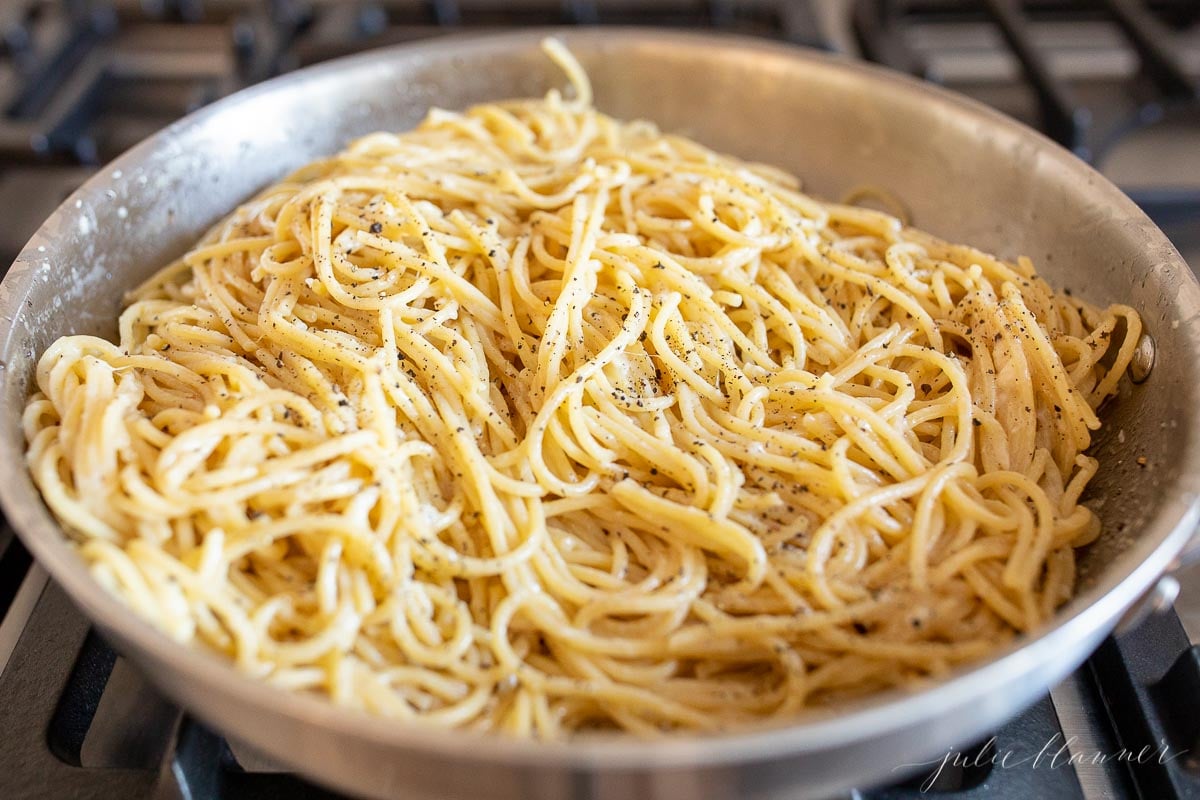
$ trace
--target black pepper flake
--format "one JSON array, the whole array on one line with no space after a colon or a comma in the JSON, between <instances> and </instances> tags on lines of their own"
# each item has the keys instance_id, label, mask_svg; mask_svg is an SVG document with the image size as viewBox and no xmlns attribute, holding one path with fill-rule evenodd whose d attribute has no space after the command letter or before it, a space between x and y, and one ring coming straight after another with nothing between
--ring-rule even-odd
<instances>
[{"instance_id":1,"label":"black pepper flake","mask_svg":"<svg viewBox=\"0 0 1200 800\"><path fill-rule=\"evenodd\" d=\"M381 233L383 228L382 223L378 222L373 222L370 226L369 231L374 234L377 234Z\"/></svg>"},{"instance_id":2,"label":"black pepper flake","mask_svg":"<svg viewBox=\"0 0 1200 800\"><path fill-rule=\"evenodd\" d=\"M983 424L982 423L979 419L972 419L972 422L974 426L979 427Z\"/></svg>"},{"instance_id":3,"label":"black pepper flake","mask_svg":"<svg viewBox=\"0 0 1200 800\"><path fill-rule=\"evenodd\" d=\"M855 621L853 624L854 629L857 633L861 635L865 635L868 631L867 626L860 622Z\"/></svg>"}]
</instances>

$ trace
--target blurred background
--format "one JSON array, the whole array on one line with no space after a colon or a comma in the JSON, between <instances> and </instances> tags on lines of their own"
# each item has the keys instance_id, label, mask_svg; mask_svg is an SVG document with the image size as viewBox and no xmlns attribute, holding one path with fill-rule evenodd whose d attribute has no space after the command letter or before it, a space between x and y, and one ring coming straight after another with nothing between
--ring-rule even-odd
<instances>
[{"instance_id":1,"label":"blurred background","mask_svg":"<svg viewBox=\"0 0 1200 800\"><path fill-rule=\"evenodd\" d=\"M312 63L370 48L451 33L540 25L644 25L727 31L814 47L880 63L966 93L1040 129L1097 166L1131 194L1166 229L1193 265L1200 265L1200 8L1198 0L683 0L108 0L0 0L0 210L0 261L7 264L50 211L94 169L174 119L239 88Z\"/></svg>"}]
</instances>

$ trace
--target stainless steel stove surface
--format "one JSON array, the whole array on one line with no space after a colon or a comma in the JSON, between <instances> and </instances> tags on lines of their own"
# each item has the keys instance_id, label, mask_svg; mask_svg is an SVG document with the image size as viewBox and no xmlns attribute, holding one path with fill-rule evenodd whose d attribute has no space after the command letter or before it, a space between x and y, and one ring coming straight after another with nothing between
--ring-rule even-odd
<instances>
[{"instance_id":1,"label":"stainless steel stove surface","mask_svg":"<svg viewBox=\"0 0 1200 800\"><path fill-rule=\"evenodd\" d=\"M361 49L456 31L538 24L639 24L722 29L862 56L963 91L1039 128L1097 165L1150 211L1195 266L1200 266L1200 6L1196 0L663 0L49 0L1 0L0 13L0 263L7 265L48 213L98 166L187 111L271 75ZM131 666L115 655L0 522L0 798L186 798L193 800L338 797L268 763L241 745L215 735L160 697ZM1200 568L1181 575L1182 591L1176 607L1105 643L1082 669L988 741L964 744L927 765L896 765L897 785L851 792L861 800L1041 798L1200 798L1200 595Z\"/></svg>"}]
</instances>

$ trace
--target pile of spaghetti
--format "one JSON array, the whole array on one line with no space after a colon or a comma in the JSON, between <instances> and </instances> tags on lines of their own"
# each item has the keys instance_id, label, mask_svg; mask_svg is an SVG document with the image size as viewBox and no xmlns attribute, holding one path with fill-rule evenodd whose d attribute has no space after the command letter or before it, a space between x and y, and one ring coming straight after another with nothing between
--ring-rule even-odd
<instances>
[{"instance_id":1,"label":"pile of spaghetti","mask_svg":"<svg viewBox=\"0 0 1200 800\"><path fill-rule=\"evenodd\" d=\"M1073 590L1075 549L1099 534L1098 518L1078 501L1098 463L1086 454L1099 403L1114 393L1140 334L1139 316L1123 305L1100 309L1052 290L1024 259L1014 265L908 227L885 213L811 200L786 173L729 158L643 122L622 123L594 111L586 76L559 44L547 44L575 93L431 113L413 132L372 134L259 194L130 296L117 344L86 336L60 338L41 358L25 422L34 479L98 581L173 638L214 649L262 680L390 717L549 739L588 729L712 731L795 714L808 706L936 677L1043 623Z\"/></svg>"}]
</instances>

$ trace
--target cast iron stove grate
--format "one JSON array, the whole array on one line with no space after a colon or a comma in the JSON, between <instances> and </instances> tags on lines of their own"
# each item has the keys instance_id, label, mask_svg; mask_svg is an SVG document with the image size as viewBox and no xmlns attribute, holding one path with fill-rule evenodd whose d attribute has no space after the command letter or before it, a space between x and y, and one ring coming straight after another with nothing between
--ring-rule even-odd
<instances>
[{"instance_id":1,"label":"cast iron stove grate","mask_svg":"<svg viewBox=\"0 0 1200 800\"><path fill-rule=\"evenodd\" d=\"M1099 165L1126 140L1152 125L1181 124L1200 131L1200 68L1186 51L1195 50L1200 22L1200 3L1190 0L894 0L853 0L853 30L865 57L898 70L969 93L980 77L948 74L934 63L927 45L959 32L962 41L980 42L980 49L988 49L991 32L1001 44L1001 55L1014 62L1019 77L1007 82L1024 86L1026 98L1002 109L1034 126L1082 158ZM1152 186L1122 187L1159 223L1181 219L1200 220L1200 187ZM1096 53L1084 52L1112 36L1134 60L1129 73L1095 91L1100 73L1124 71L1110 57L1106 66ZM1053 53L1043 29L1057 29L1065 52ZM1093 41L1063 33L1064 27L1087 25ZM1090 68L1081 64L1093 55Z\"/></svg>"},{"instance_id":2,"label":"cast iron stove grate","mask_svg":"<svg viewBox=\"0 0 1200 800\"><path fill-rule=\"evenodd\" d=\"M522 25L627 24L717 29L819 47L827 46L808 2L787 0L647 0L283 0L5 0L0 5L0 205L7 213L0 231L0 263L7 266L44 217L94 169L182 115L242 87L298 67L369 48L452 32L488 30Z\"/></svg>"}]
</instances>

